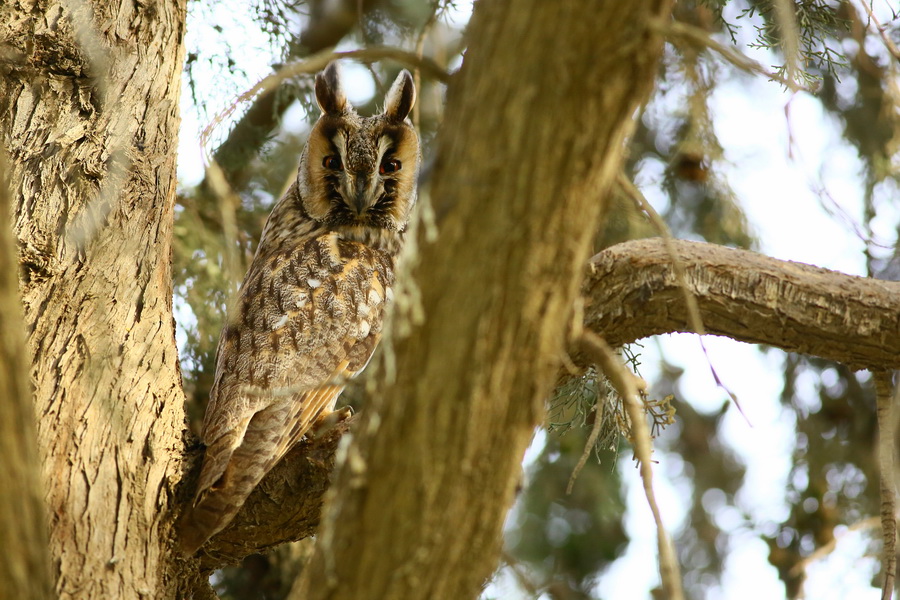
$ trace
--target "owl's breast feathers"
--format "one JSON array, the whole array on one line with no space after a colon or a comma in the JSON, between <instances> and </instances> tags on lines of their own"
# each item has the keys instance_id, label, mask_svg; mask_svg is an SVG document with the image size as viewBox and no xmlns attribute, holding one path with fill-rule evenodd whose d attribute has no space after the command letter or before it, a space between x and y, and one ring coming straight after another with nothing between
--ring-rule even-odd
<instances>
[{"instance_id":1,"label":"owl's breast feathers","mask_svg":"<svg viewBox=\"0 0 900 600\"><path fill-rule=\"evenodd\" d=\"M394 277L392 255L355 242L342 240L334 233L324 233L293 246L281 245L276 252L267 253L261 248L246 277L235 315L223 332L218 351L216 379L210 400L218 404L216 411L206 411L209 418L222 414L221 403L235 400L253 410L283 398L294 398L323 386L336 387L338 394L347 379L357 374L370 359L381 333L384 302L391 296ZM208 443L215 434L215 422L206 422L204 426L204 441Z\"/></svg>"},{"instance_id":2,"label":"owl's breast feathers","mask_svg":"<svg viewBox=\"0 0 900 600\"><path fill-rule=\"evenodd\" d=\"M222 334L218 349L216 376L201 434L206 450L192 511L182 529L182 545L189 554L233 517L246 495L283 455L306 434L318 417L331 411L347 380L363 369L370 359L382 331L384 303L392 297L394 259L390 253L340 238L333 231L302 240L293 245L281 244L272 252L261 246L246 277L235 312Z\"/></svg>"},{"instance_id":3,"label":"owl's breast feathers","mask_svg":"<svg viewBox=\"0 0 900 600\"><path fill-rule=\"evenodd\" d=\"M219 350L226 362L217 366L221 375L238 375L242 382L268 389L274 389L287 384L294 386L315 386L328 380L341 359L349 359L348 370L355 372L364 365L380 333L383 304L393 282L393 260L388 254L351 241L340 240L335 233L326 233L294 247L283 247L280 252L260 256L251 267L242 290L235 322L230 323L223 335L223 347ZM360 360L360 345L369 347ZM240 359L255 358L247 364Z\"/></svg>"}]
</instances>

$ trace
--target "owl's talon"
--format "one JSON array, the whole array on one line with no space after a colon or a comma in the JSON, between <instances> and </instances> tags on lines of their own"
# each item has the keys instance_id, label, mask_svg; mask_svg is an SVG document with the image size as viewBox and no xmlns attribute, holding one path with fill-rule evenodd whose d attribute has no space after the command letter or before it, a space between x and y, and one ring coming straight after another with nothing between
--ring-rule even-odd
<instances>
[{"instance_id":1,"label":"owl's talon","mask_svg":"<svg viewBox=\"0 0 900 600\"><path fill-rule=\"evenodd\" d=\"M318 416L309 429L308 434L311 437L317 437L330 430L338 424L352 417L353 411L349 405L338 410L325 413L324 411Z\"/></svg>"}]
</instances>

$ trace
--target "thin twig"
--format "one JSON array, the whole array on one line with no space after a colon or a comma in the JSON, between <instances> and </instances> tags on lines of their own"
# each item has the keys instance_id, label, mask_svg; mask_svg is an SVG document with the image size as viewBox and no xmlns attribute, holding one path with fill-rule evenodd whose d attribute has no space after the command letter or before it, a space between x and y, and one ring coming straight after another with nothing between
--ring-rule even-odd
<instances>
[{"instance_id":1,"label":"thin twig","mask_svg":"<svg viewBox=\"0 0 900 600\"><path fill-rule=\"evenodd\" d=\"M620 171L616 181L639 209L646 213L662 238L667 252L672 260L673 268L687 308L688 318L690 325L699 338L700 345L716 384L725 391L747 423L752 427L752 425L744 412L736 395L724 383L714 366L703 339L706 334L706 330L703 324L697 299L691 292L688 284L684 266L678 255L673 243L673 237L668 227L661 217L631 181Z\"/></svg>"},{"instance_id":2,"label":"thin twig","mask_svg":"<svg viewBox=\"0 0 900 600\"><path fill-rule=\"evenodd\" d=\"M800 38L794 4L793 0L775 0L774 5L775 19L779 29L781 45L786 65L787 80L795 83L798 81L800 49Z\"/></svg>"},{"instance_id":3,"label":"thin twig","mask_svg":"<svg viewBox=\"0 0 900 600\"><path fill-rule=\"evenodd\" d=\"M683 593L679 571L672 542L664 527L652 484L651 438L639 397L646 387L645 383L627 370L621 360L603 338L589 331L585 331L580 341L581 348L607 377L622 399L631 422L632 440L634 451L640 466L640 473L645 494L656 524L661 580L668 600L683 600Z\"/></svg>"},{"instance_id":4,"label":"thin twig","mask_svg":"<svg viewBox=\"0 0 900 600\"><path fill-rule=\"evenodd\" d=\"M603 403L598 392L594 407L595 419L591 431L585 445L583 452L571 474L566 490L567 496L572 493L576 479L587 462L601 432L604 415Z\"/></svg>"},{"instance_id":5,"label":"thin twig","mask_svg":"<svg viewBox=\"0 0 900 600\"><path fill-rule=\"evenodd\" d=\"M225 244L224 261L226 279L229 285L228 306L230 315L233 302L237 295L237 286L242 277L243 271L239 264L238 243L237 209L240 205L240 199L234 190L228 182L224 172L216 161L212 160L206 169L206 179L210 188L217 199L222 223L222 230Z\"/></svg>"},{"instance_id":6,"label":"thin twig","mask_svg":"<svg viewBox=\"0 0 900 600\"><path fill-rule=\"evenodd\" d=\"M873 371L876 392L877 420L879 434L878 449L880 475L881 519L883 541L882 558L884 577L881 600L892 600L897 565L896 550L897 523L896 516L896 493L894 481L894 461L893 410L894 392L891 371Z\"/></svg>"},{"instance_id":7,"label":"thin twig","mask_svg":"<svg viewBox=\"0 0 900 600\"><path fill-rule=\"evenodd\" d=\"M432 28L437 20L438 11L440 7L439 1L436 1L428 18L422 27L417 38L415 49L415 53L419 60L423 59L425 41ZM422 101L414 103L412 119L414 126L417 130L420 128L420 113ZM416 88L421 96L421 74L420 69L418 66L413 70L414 84Z\"/></svg>"},{"instance_id":8,"label":"thin twig","mask_svg":"<svg viewBox=\"0 0 900 600\"><path fill-rule=\"evenodd\" d=\"M525 570L520 564L518 560L507 552L503 552L501 558L510 569L520 586L529 594L534 598L539 598L541 590L539 586L532 582Z\"/></svg>"},{"instance_id":9,"label":"thin twig","mask_svg":"<svg viewBox=\"0 0 900 600\"><path fill-rule=\"evenodd\" d=\"M836 535L828 542L817 549L811 554L793 566L789 571L790 577L799 577L813 563L823 559L830 554L834 552L841 540L851 533L875 528L881 524L881 516L873 516L849 525L840 535Z\"/></svg>"},{"instance_id":10,"label":"thin twig","mask_svg":"<svg viewBox=\"0 0 900 600\"><path fill-rule=\"evenodd\" d=\"M861 2L868 15L870 20L876 28L885 46L892 56L900 62L900 50L887 34L884 26L882 26L873 11L871 6L864 0Z\"/></svg>"},{"instance_id":11,"label":"thin twig","mask_svg":"<svg viewBox=\"0 0 900 600\"><path fill-rule=\"evenodd\" d=\"M779 82L787 88L795 92L801 91L812 93L810 88L782 76L765 68L762 64L750 58L733 48L728 47L712 39L706 31L695 26L679 22L668 22L656 21L650 25L667 37L674 37L681 38L690 42L713 50L729 63L746 72L758 74L764 76L770 80Z\"/></svg>"}]
</instances>

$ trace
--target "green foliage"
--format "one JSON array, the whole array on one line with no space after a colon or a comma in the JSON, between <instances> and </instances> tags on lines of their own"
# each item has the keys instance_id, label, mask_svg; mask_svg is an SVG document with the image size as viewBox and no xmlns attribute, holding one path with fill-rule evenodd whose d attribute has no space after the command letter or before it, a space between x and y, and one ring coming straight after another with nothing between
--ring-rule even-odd
<instances>
[{"instance_id":1,"label":"green foliage","mask_svg":"<svg viewBox=\"0 0 900 600\"><path fill-rule=\"evenodd\" d=\"M795 14L795 23L782 23L777 17L776 4L777 0L758 0L743 10L738 18L751 18L758 13L763 19L763 25L753 25L757 33L757 40L750 46L769 49L784 49L785 39L790 36L798 38L798 57L801 68L797 74L806 84L813 84L821 79L823 72L834 76L848 65L843 52L835 47L835 36L838 31L845 31L849 29L850 21L839 16L838 5L828 0L803 0L793 3ZM775 67L778 74L786 77L790 75L787 63Z\"/></svg>"},{"instance_id":2,"label":"green foliage","mask_svg":"<svg viewBox=\"0 0 900 600\"><path fill-rule=\"evenodd\" d=\"M564 436L548 436L546 445L539 458L528 470L526 492L518 504L507 532L508 561L521 566L535 589L553 589L553 597L592 598L590 588L601 571L621 553L627 540L623 526L624 502L621 496L618 471L615 467L615 450L601 451L602 463L590 465L582 471L571 495L565 493L569 477L582 452L587 436L586 429L574 429Z\"/></svg>"}]
</instances>

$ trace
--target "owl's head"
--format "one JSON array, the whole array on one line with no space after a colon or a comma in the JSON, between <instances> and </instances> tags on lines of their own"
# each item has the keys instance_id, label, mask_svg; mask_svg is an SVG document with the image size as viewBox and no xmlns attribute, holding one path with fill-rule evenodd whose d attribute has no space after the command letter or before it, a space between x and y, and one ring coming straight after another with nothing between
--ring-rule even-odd
<instances>
[{"instance_id":1,"label":"owl's head","mask_svg":"<svg viewBox=\"0 0 900 600\"><path fill-rule=\"evenodd\" d=\"M416 182L420 159L418 135L408 117L416 98L415 86L409 71L402 70L386 95L383 112L370 117L360 117L347 100L341 86L337 64L332 62L316 79L315 92L322 115L311 130L298 175L298 185L304 209L311 218L345 238L376 246L391 242L404 231L416 197Z\"/></svg>"}]
</instances>

